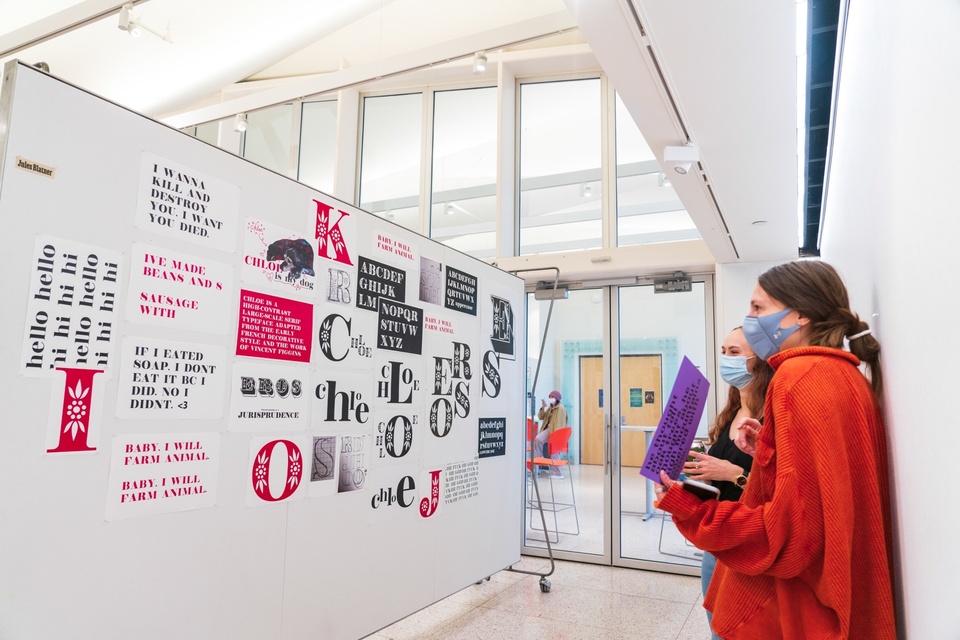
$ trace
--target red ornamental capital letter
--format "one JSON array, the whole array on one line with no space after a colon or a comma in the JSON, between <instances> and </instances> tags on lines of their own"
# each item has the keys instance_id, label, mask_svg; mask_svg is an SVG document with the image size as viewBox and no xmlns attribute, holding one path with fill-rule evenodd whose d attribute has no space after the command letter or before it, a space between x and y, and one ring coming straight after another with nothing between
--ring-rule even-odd
<instances>
[{"instance_id":1,"label":"red ornamental capital letter","mask_svg":"<svg viewBox=\"0 0 960 640\"><path fill-rule=\"evenodd\" d=\"M93 377L104 370L99 370L68 368L56 368L66 374L59 432L59 442L56 448L47 450L48 453L66 453L93 451L97 448L88 446L89 423L93 392Z\"/></svg>"},{"instance_id":2,"label":"red ornamental capital letter","mask_svg":"<svg viewBox=\"0 0 960 640\"><path fill-rule=\"evenodd\" d=\"M314 199L317 206L316 215L316 229L315 236L318 241L318 256L348 265L353 266L342 232L339 227L340 222L350 214L341 210L337 210L341 215L335 223L331 225L331 215L333 207ZM334 255L328 255L331 247Z\"/></svg>"},{"instance_id":3,"label":"red ornamental capital letter","mask_svg":"<svg viewBox=\"0 0 960 640\"><path fill-rule=\"evenodd\" d=\"M288 440L274 440L264 445L257 454L252 469L252 484L257 495L262 499L269 502L280 501L287 499L295 492L300 485L303 472L303 457L298 445ZM287 454L287 471L282 493L278 497L274 497L270 489L270 466L274 458L277 446L282 444Z\"/></svg>"},{"instance_id":4,"label":"red ornamental capital letter","mask_svg":"<svg viewBox=\"0 0 960 640\"><path fill-rule=\"evenodd\" d=\"M439 503L440 483L440 478L441 470L430 471L431 480L430 485L430 496L422 499L420 503L420 515L425 518L432 516L436 511Z\"/></svg>"}]
</instances>

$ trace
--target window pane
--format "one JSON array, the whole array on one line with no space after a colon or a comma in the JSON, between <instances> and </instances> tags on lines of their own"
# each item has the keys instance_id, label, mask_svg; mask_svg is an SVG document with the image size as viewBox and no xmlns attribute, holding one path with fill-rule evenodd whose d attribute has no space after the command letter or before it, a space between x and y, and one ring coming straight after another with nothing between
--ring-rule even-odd
<instances>
[{"instance_id":1,"label":"window pane","mask_svg":"<svg viewBox=\"0 0 960 640\"><path fill-rule=\"evenodd\" d=\"M437 92L434 96L434 126L432 166L431 237L454 248L480 258L494 256L496 247L497 113L497 89L489 88Z\"/></svg>"},{"instance_id":2,"label":"window pane","mask_svg":"<svg viewBox=\"0 0 960 640\"><path fill-rule=\"evenodd\" d=\"M673 241L697 239L700 235L674 190L668 176L664 173L621 99L617 96L616 103L617 195L617 246L625 246Z\"/></svg>"},{"instance_id":3,"label":"window pane","mask_svg":"<svg viewBox=\"0 0 960 640\"><path fill-rule=\"evenodd\" d=\"M217 146L220 121L214 121L198 125L195 129L195 137L215 146Z\"/></svg>"},{"instance_id":4,"label":"window pane","mask_svg":"<svg viewBox=\"0 0 960 640\"><path fill-rule=\"evenodd\" d=\"M520 145L521 149L520 170L521 185L520 204L520 254L530 254L598 248L602 245L600 170L601 154L600 79L581 80L521 85Z\"/></svg>"},{"instance_id":5,"label":"window pane","mask_svg":"<svg viewBox=\"0 0 960 640\"><path fill-rule=\"evenodd\" d=\"M330 101L308 102L302 104L299 169L298 180L325 193L332 193L334 185L334 170L336 153L337 100Z\"/></svg>"},{"instance_id":6,"label":"window pane","mask_svg":"<svg viewBox=\"0 0 960 640\"><path fill-rule=\"evenodd\" d=\"M290 177L296 177L291 157L291 151L293 136L292 126L293 118L293 104L285 104L247 114L248 127L244 134L243 157L264 167Z\"/></svg>"},{"instance_id":7,"label":"window pane","mask_svg":"<svg viewBox=\"0 0 960 640\"><path fill-rule=\"evenodd\" d=\"M360 208L378 214L402 226L420 232L419 203L422 126L422 94L412 94L364 98L360 182Z\"/></svg>"}]
</instances>

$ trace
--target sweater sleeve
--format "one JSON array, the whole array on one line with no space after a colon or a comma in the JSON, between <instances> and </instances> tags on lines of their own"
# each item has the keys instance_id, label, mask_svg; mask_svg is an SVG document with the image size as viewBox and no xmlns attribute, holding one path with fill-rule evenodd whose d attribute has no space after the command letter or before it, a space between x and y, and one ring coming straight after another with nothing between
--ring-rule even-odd
<instances>
[{"instance_id":1,"label":"sweater sleeve","mask_svg":"<svg viewBox=\"0 0 960 640\"><path fill-rule=\"evenodd\" d=\"M808 437L811 424L824 417L808 415L817 404L799 400L789 391L782 390L773 399L773 409L758 437L757 453L744 495L739 502L699 501L679 488L670 490L661 501L660 508L671 512L681 533L699 548L709 551L730 568L749 575L763 574L781 578L796 577L808 570L811 564L822 561L824 545L823 505L815 469L819 464L812 459L796 465L800 453L805 460L808 449L797 450L799 442ZM821 422L813 430L825 428Z\"/></svg>"}]
</instances>

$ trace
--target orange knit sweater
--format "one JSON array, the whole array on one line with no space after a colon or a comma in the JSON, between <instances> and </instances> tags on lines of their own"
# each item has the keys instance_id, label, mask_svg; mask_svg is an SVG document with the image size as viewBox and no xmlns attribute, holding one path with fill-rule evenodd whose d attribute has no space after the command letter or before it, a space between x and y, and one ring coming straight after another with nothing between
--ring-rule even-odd
<instances>
[{"instance_id":1,"label":"orange knit sweater","mask_svg":"<svg viewBox=\"0 0 960 640\"><path fill-rule=\"evenodd\" d=\"M778 353L768 360L776 371L765 400L764 425L758 434L755 461L740 502L701 501L677 486L665 493L657 506L673 514L678 528L695 546L715 554L719 560L703 605L713 612L713 628L724 640L811 640L846 639L881 640L895 638L892 590L892 555L886 438L883 423L868 382L857 367L860 360L846 351L819 347L801 347Z\"/></svg>"}]
</instances>

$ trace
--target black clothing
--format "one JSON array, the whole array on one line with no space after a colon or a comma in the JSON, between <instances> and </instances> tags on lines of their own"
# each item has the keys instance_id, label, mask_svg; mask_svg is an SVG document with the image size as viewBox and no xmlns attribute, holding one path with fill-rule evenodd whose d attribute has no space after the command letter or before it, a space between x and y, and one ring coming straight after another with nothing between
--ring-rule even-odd
<instances>
[{"instance_id":1,"label":"black clothing","mask_svg":"<svg viewBox=\"0 0 960 640\"><path fill-rule=\"evenodd\" d=\"M753 458L740 450L729 436L731 426L729 423L718 435L717 441L707 451L707 455L726 460L744 469L744 475L748 475L752 466ZM716 480L711 483L720 491L719 500L738 501L742 493L742 489L733 482Z\"/></svg>"}]
</instances>

